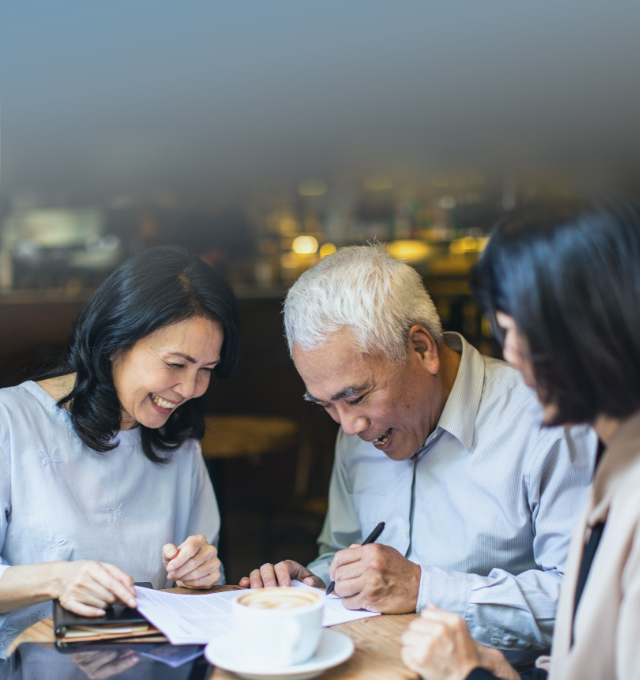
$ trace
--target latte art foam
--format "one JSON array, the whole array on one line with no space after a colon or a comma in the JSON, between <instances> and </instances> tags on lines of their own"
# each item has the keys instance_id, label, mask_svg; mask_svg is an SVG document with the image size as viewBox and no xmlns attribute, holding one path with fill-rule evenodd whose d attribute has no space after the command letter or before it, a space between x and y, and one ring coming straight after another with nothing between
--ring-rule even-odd
<instances>
[{"instance_id":1,"label":"latte art foam","mask_svg":"<svg viewBox=\"0 0 640 680\"><path fill-rule=\"evenodd\" d=\"M268 589L265 591L258 591L241 596L237 601L241 604L248 607L266 609L290 609L312 605L318 602L318 596L314 593L306 592L302 591L298 592L292 592L289 590L285 592L277 592L277 589Z\"/></svg>"}]
</instances>

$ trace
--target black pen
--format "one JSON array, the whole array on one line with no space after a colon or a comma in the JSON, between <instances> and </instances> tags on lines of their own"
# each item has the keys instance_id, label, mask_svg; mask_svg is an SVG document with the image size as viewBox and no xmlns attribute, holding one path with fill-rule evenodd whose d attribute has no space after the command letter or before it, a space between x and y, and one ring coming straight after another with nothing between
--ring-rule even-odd
<instances>
[{"instance_id":1,"label":"black pen","mask_svg":"<svg viewBox=\"0 0 640 680\"><path fill-rule=\"evenodd\" d=\"M373 543L378 539L385 527L385 522L380 522L374 529L368 537L364 540L362 546ZM336 582L332 581L326 591L326 596L330 595L333 591L335 587L335 583Z\"/></svg>"}]
</instances>

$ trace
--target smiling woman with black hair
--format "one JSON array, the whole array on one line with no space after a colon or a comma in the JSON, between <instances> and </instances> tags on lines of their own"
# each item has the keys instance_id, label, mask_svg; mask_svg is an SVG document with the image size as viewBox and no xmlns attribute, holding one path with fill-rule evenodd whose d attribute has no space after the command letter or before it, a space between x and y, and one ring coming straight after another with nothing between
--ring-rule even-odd
<instances>
[{"instance_id":1,"label":"smiling woman with black hair","mask_svg":"<svg viewBox=\"0 0 640 680\"><path fill-rule=\"evenodd\" d=\"M240 336L237 310L232 288L205 263L174 246L149 249L128 260L101 285L75 321L64 365L40 379L0 391L0 613L0 657L17 632L50 613L50 605L41 603L57 598L70 612L97 617L116 599L135 607L134 581L151 581L155 587L164 587L169 580L190 588L206 588L221 580L221 566L216 553L220 515L197 440L204 435L204 395L213 371L220 377L228 376L237 364Z\"/></svg>"},{"instance_id":2,"label":"smiling woman with black hair","mask_svg":"<svg viewBox=\"0 0 640 680\"><path fill-rule=\"evenodd\" d=\"M640 208L635 202L609 200L600 202L533 204L508 214L496 228L472 276L472 290L493 322L495 334L502 342L505 359L519 369L544 406L545 425L590 422L605 446L585 509L573 535L555 627L551 657L522 677L545 678L549 668L551 680L620 679L640 678L640 443ZM520 678L501 653L473 642L463 618L431 607L404 634L403 658L408 666L431 680L481 680L498 677L510 680Z\"/></svg>"}]
</instances>

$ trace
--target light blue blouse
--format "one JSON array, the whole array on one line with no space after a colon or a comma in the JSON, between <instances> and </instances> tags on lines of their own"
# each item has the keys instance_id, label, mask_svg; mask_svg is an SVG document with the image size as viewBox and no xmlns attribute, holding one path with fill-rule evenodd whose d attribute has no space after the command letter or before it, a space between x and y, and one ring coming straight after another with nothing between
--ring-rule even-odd
<instances>
[{"instance_id":1,"label":"light blue blouse","mask_svg":"<svg viewBox=\"0 0 640 680\"><path fill-rule=\"evenodd\" d=\"M121 431L118 436L119 445L108 453L99 453L85 446L74 431L69 414L33 381L0 391L0 579L8 566L63 560L91 559L114 564L138 581L151 581L156 588L167 587L166 573L162 565L161 548L166 543L180 544L190 535L203 534L212 545L217 545L220 519L213 488L205 466L198 441L190 439L175 452L169 464L154 464L143 455L139 429ZM0 615L0 657L4 657L7 646L20 631L37 621L51 615L51 602Z\"/></svg>"}]
</instances>

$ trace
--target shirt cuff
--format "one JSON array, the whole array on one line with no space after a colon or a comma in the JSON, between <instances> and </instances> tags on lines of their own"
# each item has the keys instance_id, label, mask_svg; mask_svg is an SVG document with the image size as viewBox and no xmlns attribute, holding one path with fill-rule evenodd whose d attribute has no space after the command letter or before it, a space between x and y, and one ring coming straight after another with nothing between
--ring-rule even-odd
<instances>
[{"instance_id":1,"label":"shirt cuff","mask_svg":"<svg viewBox=\"0 0 640 680\"><path fill-rule=\"evenodd\" d=\"M420 564L421 570L421 576L416 610L419 614L431 603L444 610L452 612L464 618L468 607L471 589L472 575Z\"/></svg>"}]
</instances>

